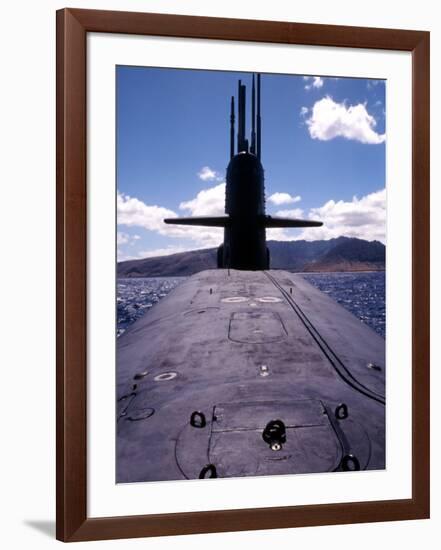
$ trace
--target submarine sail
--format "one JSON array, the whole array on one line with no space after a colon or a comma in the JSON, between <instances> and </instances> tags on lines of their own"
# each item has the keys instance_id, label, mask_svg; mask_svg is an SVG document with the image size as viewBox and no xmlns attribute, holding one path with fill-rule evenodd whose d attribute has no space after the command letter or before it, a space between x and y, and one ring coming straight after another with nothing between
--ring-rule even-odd
<instances>
[{"instance_id":1,"label":"submarine sail","mask_svg":"<svg viewBox=\"0 0 441 550\"><path fill-rule=\"evenodd\" d=\"M240 79L238 83L238 117L237 150L235 155L234 131L235 119L234 104L234 95L231 99L230 116L230 161L227 168L226 185L225 216L205 217L168 218L163 221L168 224L224 227L224 240L218 251L218 267L248 270L270 269L270 254L266 242L266 228L285 227L295 228L308 227L318 227L322 225L320 221L273 217L265 214L264 170L261 161L261 75L257 74L257 92L254 73L252 80L251 141L245 137L246 121L246 87Z\"/></svg>"}]
</instances>

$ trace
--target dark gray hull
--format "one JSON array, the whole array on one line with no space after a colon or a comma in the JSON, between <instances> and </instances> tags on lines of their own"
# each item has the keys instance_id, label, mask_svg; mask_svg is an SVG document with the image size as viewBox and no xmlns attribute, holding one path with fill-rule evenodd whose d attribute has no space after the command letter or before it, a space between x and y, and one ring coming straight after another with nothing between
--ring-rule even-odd
<instances>
[{"instance_id":1,"label":"dark gray hull","mask_svg":"<svg viewBox=\"0 0 441 550\"><path fill-rule=\"evenodd\" d=\"M172 480L198 478L202 472L220 477L285 474L361 469L383 469L385 465L385 342L380 336L324 294L312 287L301 276L282 271L258 271L212 270L196 274L180 285L124 333L117 341L117 482ZM269 422L281 419L285 428L285 440L277 447L264 440L263 433Z\"/></svg>"}]
</instances>

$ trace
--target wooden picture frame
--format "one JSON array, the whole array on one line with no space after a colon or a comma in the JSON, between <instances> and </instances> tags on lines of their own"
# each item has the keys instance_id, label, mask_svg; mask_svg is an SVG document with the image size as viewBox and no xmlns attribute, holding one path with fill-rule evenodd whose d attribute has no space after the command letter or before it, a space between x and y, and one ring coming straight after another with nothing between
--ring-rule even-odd
<instances>
[{"instance_id":1,"label":"wooden picture frame","mask_svg":"<svg viewBox=\"0 0 441 550\"><path fill-rule=\"evenodd\" d=\"M429 518L429 32L320 25L267 21L71 9L57 11L57 363L57 521L56 534L60 541L75 541L248 530ZM99 518L88 518L87 513L87 440L86 409L87 383L86 324L87 314L86 275L86 201L86 35L91 32L194 38L406 51L412 53L412 316L413 346L412 369L412 493L411 499L330 504Z\"/></svg>"}]
</instances>

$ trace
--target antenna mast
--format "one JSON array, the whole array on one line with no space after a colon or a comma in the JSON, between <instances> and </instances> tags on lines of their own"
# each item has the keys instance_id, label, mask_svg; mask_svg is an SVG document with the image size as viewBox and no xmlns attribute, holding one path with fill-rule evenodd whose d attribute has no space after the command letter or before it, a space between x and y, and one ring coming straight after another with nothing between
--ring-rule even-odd
<instances>
[{"instance_id":1,"label":"antenna mast","mask_svg":"<svg viewBox=\"0 0 441 550\"><path fill-rule=\"evenodd\" d=\"M233 158L234 154L235 138L234 139L235 121L235 113L234 100L234 96L231 97L230 118L230 159Z\"/></svg>"},{"instance_id":2,"label":"antenna mast","mask_svg":"<svg viewBox=\"0 0 441 550\"><path fill-rule=\"evenodd\" d=\"M252 120L251 141L251 145L250 152L255 155L256 153L256 133L255 129L256 121L256 105L255 82L255 76L253 73L252 82Z\"/></svg>"},{"instance_id":3,"label":"antenna mast","mask_svg":"<svg viewBox=\"0 0 441 550\"><path fill-rule=\"evenodd\" d=\"M257 156L260 161L261 158L261 75L257 73Z\"/></svg>"},{"instance_id":4,"label":"antenna mast","mask_svg":"<svg viewBox=\"0 0 441 550\"><path fill-rule=\"evenodd\" d=\"M244 84L243 86L239 79L238 90L239 101L238 106L238 153L248 150L247 140L245 138L245 120L246 98L246 88Z\"/></svg>"}]
</instances>

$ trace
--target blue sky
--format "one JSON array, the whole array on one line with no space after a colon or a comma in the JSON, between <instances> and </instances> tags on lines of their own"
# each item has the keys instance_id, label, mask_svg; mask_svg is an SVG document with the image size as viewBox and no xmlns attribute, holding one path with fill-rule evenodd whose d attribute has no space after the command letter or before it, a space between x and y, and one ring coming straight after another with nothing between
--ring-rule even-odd
<instances>
[{"instance_id":1,"label":"blue sky","mask_svg":"<svg viewBox=\"0 0 441 550\"><path fill-rule=\"evenodd\" d=\"M168 226L162 223L163 217L177 215L211 215L223 213L225 171L229 158L229 109L231 95L236 94L238 78L247 84L247 124L249 128L251 74L247 73L130 67L123 66L116 69L117 105L117 192L118 256L120 260L215 246L222 241L222 229ZM324 226L319 229L276 229L268 232L268 239L287 240L304 238L310 240L346 235L385 241L385 82L376 80L264 74L262 78L262 161L265 171L267 213L323 220Z\"/></svg>"}]
</instances>

